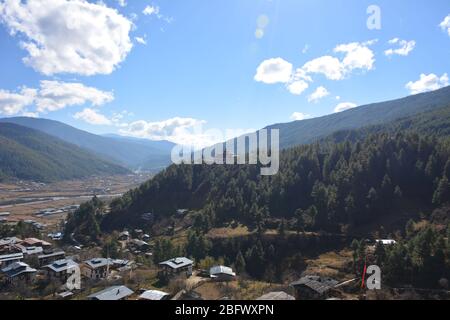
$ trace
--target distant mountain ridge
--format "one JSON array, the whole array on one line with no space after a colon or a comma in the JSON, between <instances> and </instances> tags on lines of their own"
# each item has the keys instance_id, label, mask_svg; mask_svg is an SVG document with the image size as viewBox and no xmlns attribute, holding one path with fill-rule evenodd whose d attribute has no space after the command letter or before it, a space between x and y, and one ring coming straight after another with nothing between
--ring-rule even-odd
<instances>
[{"instance_id":1,"label":"distant mountain ridge","mask_svg":"<svg viewBox=\"0 0 450 320\"><path fill-rule=\"evenodd\" d=\"M266 129L280 129L280 146L282 149L302 144L308 144L316 141L337 131L349 129L356 129L371 125L380 124L424 112L450 106L450 85L438 90L389 101L370 104L362 106L342 112L311 119L270 125Z\"/></svg>"},{"instance_id":2,"label":"distant mountain ridge","mask_svg":"<svg viewBox=\"0 0 450 320\"><path fill-rule=\"evenodd\" d=\"M154 141L116 136L103 136L97 135L78 129L57 121L47 119L23 117L1 118L0 123L12 123L37 130L58 138L62 140L94 153L104 159L127 167L131 169L159 170L170 164L170 152L174 144L167 141Z\"/></svg>"},{"instance_id":3,"label":"distant mountain ridge","mask_svg":"<svg viewBox=\"0 0 450 320\"><path fill-rule=\"evenodd\" d=\"M92 175L117 174L126 174L130 172L127 169L111 162L101 159L95 155L74 145L57 138L36 130L11 123L0 123L0 179L11 178L30 180L42 181L46 182L60 180L86 177Z\"/></svg>"}]
</instances>

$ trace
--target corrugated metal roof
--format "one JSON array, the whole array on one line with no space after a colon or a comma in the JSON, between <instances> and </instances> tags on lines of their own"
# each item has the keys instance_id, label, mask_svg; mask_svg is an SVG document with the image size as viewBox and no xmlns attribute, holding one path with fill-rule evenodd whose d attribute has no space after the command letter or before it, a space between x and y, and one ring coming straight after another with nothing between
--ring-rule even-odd
<instances>
[{"instance_id":1,"label":"corrugated metal roof","mask_svg":"<svg viewBox=\"0 0 450 320\"><path fill-rule=\"evenodd\" d=\"M157 290L148 290L144 292L139 296L140 299L149 300L161 300L165 297L169 295L170 294Z\"/></svg>"},{"instance_id":2,"label":"corrugated metal roof","mask_svg":"<svg viewBox=\"0 0 450 320\"><path fill-rule=\"evenodd\" d=\"M231 275L229 276L234 276L236 275L235 272L233 272L232 268L224 266L215 266L210 269L210 275L212 276L222 274Z\"/></svg>"},{"instance_id":3,"label":"corrugated metal roof","mask_svg":"<svg viewBox=\"0 0 450 320\"><path fill-rule=\"evenodd\" d=\"M134 293L133 292L133 291L125 286L113 286L88 296L88 299L95 300L120 300Z\"/></svg>"},{"instance_id":4,"label":"corrugated metal roof","mask_svg":"<svg viewBox=\"0 0 450 320\"><path fill-rule=\"evenodd\" d=\"M282 291L278 291L276 292L271 292L264 295L256 299L257 300L294 300L296 299L292 296Z\"/></svg>"},{"instance_id":5,"label":"corrugated metal roof","mask_svg":"<svg viewBox=\"0 0 450 320\"><path fill-rule=\"evenodd\" d=\"M334 287L339 283L335 280L327 277L313 276L306 276L304 277L303 277L299 280L291 283L290 285L296 287L294 286L304 285L319 293L320 294L322 294Z\"/></svg>"}]
</instances>

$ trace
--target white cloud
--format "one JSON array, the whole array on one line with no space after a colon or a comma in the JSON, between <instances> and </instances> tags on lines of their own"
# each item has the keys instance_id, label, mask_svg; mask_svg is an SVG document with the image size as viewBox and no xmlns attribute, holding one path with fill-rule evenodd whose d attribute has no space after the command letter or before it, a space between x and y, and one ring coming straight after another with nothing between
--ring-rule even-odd
<instances>
[{"instance_id":1,"label":"white cloud","mask_svg":"<svg viewBox=\"0 0 450 320\"><path fill-rule=\"evenodd\" d=\"M5 90L0 90L0 114L6 115L8 116L17 114L23 111L28 106L33 103L36 95L36 90L24 87L20 89L20 91L16 93Z\"/></svg>"},{"instance_id":2,"label":"white cloud","mask_svg":"<svg viewBox=\"0 0 450 320\"><path fill-rule=\"evenodd\" d=\"M384 52L386 56L397 55L406 56L413 50L414 50L416 43L414 40L409 41L398 39L400 38L394 38L389 41L389 44L394 44L398 46L398 48L394 49L391 48L386 50Z\"/></svg>"},{"instance_id":3,"label":"white cloud","mask_svg":"<svg viewBox=\"0 0 450 320\"><path fill-rule=\"evenodd\" d=\"M363 42L355 42L336 46L333 52L345 54L341 61L336 57L329 55L318 57L307 62L293 73L293 65L289 62L279 57L270 59L263 61L258 67L254 80L268 84L281 83L285 83L288 90L293 94L299 95L309 87L309 82L313 82L310 74L322 74L327 78L331 80L343 80L355 70L362 70L364 71L373 70L375 61L374 52L368 47L374 44L377 40Z\"/></svg>"},{"instance_id":4,"label":"white cloud","mask_svg":"<svg viewBox=\"0 0 450 320\"><path fill-rule=\"evenodd\" d=\"M140 43L141 44L146 45L147 43L145 38L143 37L135 37L136 42Z\"/></svg>"},{"instance_id":5,"label":"white cloud","mask_svg":"<svg viewBox=\"0 0 450 320\"><path fill-rule=\"evenodd\" d=\"M358 69L365 70L373 70L375 60L373 51L368 47L376 42L376 40L366 42L361 43L359 42L355 42L346 44L342 44L335 47L334 52L339 53L344 53L345 55L342 60L329 55L316 58L305 63L303 69L308 73L316 73L325 75L328 80L342 80L354 70Z\"/></svg>"},{"instance_id":6,"label":"white cloud","mask_svg":"<svg viewBox=\"0 0 450 320\"><path fill-rule=\"evenodd\" d=\"M152 14L158 15L160 10L158 6L155 6L147 5L144 9L142 13L145 15L154 15Z\"/></svg>"},{"instance_id":7,"label":"white cloud","mask_svg":"<svg viewBox=\"0 0 450 320\"><path fill-rule=\"evenodd\" d=\"M127 5L127 4L126 0L117 0L118 3L120 7L126 7Z\"/></svg>"},{"instance_id":8,"label":"white cloud","mask_svg":"<svg viewBox=\"0 0 450 320\"><path fill-rule=\"evenodd\" d=\"M335 52L340 53L345 53L345 56L341 63L342 65L343 73L347 74L351 72L356 69L368 70L372 70L375 62L374 55L373 51L368 47L373 44L377 41L375 40L362 43L356 42L345 44L338 45L334 50Z\"/></svg>"},{"instance_id":9,"label":"white cloud","mask_svg":"<svg viewBox=\"0 0 450 320\"><path fill-rule=\"evenodd\" d=\"M329 95L330 94L326 88L322 86L320 86L311 94L310 94L308 98L308 102L317 102L321 99Z\"/></svg>"},{"instance_id":10,"label":"white cloud","mask_svg":"<svg viewBox=\"0 0 450 320\"><path fill-rule=\"evenodd\" d=\"M299 81L294 81L292 82L287 85L287 90L288 88L289 92L295 95L299 95L305 91L309 86L307 82L302 80L297 80Z\"/></svg>"},{"instance_id":11,"label":"white cloud","mask_svg":"<svg viewBox=\"0 0 450 320\"><path fill-rule=\"evenodd\" d=\"M22 40L21 45L29 54L22 60L37 71L47 75L62 73L69 73L89 76L97 74L110 74L126 57L132 48L132 44L129 36L133 23L114 9L107 7L103 2L93 3L82 0L30 0L26 1L16 0L4 0L0 5L0 19L9 29L12 35L20 34Z\"/></svg>"},{"instance_id":12,"label":"white cloud","mask_svg":"<svg viewBox=\"0 0 450 320\"><path fill-rule=\"evenodd\" d=\"M440 77L432 73L427 75L423 74L420 75L420 79L414 82L411 81L407 83L405 87L409 90L411 94L416 94L436 90L449 85L449 79L447 73L445 73Z\"/></svg>"},{"instance_id":13,"label":"white cloud","mask_svg":"<svg viewBox=\"0 0 450 320\"><path fill-rule=\"evenodd\" d=\"M102 114L97 110L89 108L85 108L84 110L75 114L74 117L76 119L82 120L90 124L95 125L111 125L112 121Z\"/></svg>"},{"instance_id":14,"label":"white cloud","mask_svg":"<svg viewBox=\"0 0 450 320\"><path fill-rule=\"evenodd\" d=\"M119 130L121 134L134 137L145 138L153 140L166 140L183 145L207 145L212 142L209 137L202 133L202 127L206 122L203 120L188 118L175 117L170 119L158 122L148 122L144 120L135 121L127 125L127 127Z\"/></svg>"},{"instance_id":15,"label":"white cloud","mask_svg":"<svg viewBox=\"0 0 450 320\"><path fill-rule=\"evenodd\" d=\"M257 131L254 129L233 129L224 131L216 129L212 129L204 130L203 127L207 121L191 118L174 117L173 118L157 122L150 122L143 120L134 121L119 129L119 133L123 135L128 136L143 138L154 140L167 140L180 145L191 146L198 149L213 145L244 134Z\"/></svg>"},{"instance_id":16,"label":"white cloud","mask_svg":"<svg viewBox=\"0 0 450 320\"><path fill-rule=\"evenodd\" d=\"M258 66L256 74L254 77L255 81L262 82L267 84L282 83L286 83L290 81L293 67L291 63L288 62L281 58L273 58L264 61Z\"/></svg>"},{"instance_id":17,"label":"white cloud","mask_svg":"<svg viewBox=\"0 0 450 320\"><path fill-rule=\"evenodd\" d=\"M299 112L294 112L291 116L290 118L293 120L297 121L300 120L304 120L310 118L310 115Z\"/></svg>"},{"instance_id":18,"label":"white cloud","mask_svg":"<svg viewBox=\"0 0 450 320\"><path fill-rule=\"evenodd\" d=\"M168 17L160 13L160 9L159 6L157 6L147 5L142 12L144 15L149 16L156 16L156 18L161 19L167 23L172 23L173 19L172 17Z\"/></svg>"},{"instance_id":19,"label":"white cloud","mask_svg":"<svg viewBox=\"0 0 450 320\"><path fill-rule=\"evenodd\" d=\"M55 81L41 81L41 87L36 102L37 109L39 112L54 111L62 109L68 106L81 105L89 102L94 106L100 106L113 100L114 96L112 92L105 92L92 87L88 87L80 83L71 83Z\"/></svg>"},{"instance_id":20,"label":"white cloud","mask_svg":"<svg viewBox=\"0 0 450 320\"><path fill-rule=\"evenodd\" d=\"M354 103L348 102L344 102L340 103L335 107L334 112L336 113L351 109L356 107L358 106Z\"/></svg>"},{"instance_id":21,"label":"white cloud","mask_svg":"<svg viewBox=\"0 0 450 320\"><path fill-rule=\"evenodd\" d=\"M333 80L341 80L343 77L343 70L339 59L331 56L321 56L323 57L316 58L304 64L303 69L308 73L317 73L325 75L328 79Z\"/></svg>"},{"instance_id":22,"label":"white cloud","mask_svg":"<svg viewBox=\"0 0 450 320\"><path fill-rule=\"evenodd\" d=\"M99 106L112 101L114 97L113 93L99 90L95 88L86 86L80 83L71 83L45 80L40 82L39 89L23 87L18 92L12 92L0 89L0 113L7 115L15 115L21 113L31 113L25 108L35 105L37 110L33 113L40 112L47 112L59 110L69 106L82 105L89 103L94 106Z\"/></svg>"},{"instance_id":23,"label":"white cloud","mask_svg":"<svg viewBox=\"0 0 450 320\"><path fill-rule=\"evenodd\" d=\"M440 26L443 31L447 31L448 35L450 36L450 13L449 16L448 14L440 24Z\"/></svg>"}]
</instances>

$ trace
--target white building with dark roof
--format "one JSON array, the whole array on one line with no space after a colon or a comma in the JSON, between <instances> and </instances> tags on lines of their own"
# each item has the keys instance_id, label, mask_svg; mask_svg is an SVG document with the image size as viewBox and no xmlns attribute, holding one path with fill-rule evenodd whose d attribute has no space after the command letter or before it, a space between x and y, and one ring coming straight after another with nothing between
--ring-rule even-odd
<instances>
[{"instance_id":1,"label":"white building with dark roof","mask_svg":"<svg viewBox=\"0 0 450 320\"><path fill-rule=\"evenodd\" d=\"M179 274L185 271L188 276L192 275L193 261L185 257L178 257L159 263L159 265L164 273L169 274Z\"/></svg>"},{"instance_id":2,"label":"white building with dark roof","mask_svg":"<svg viewBox=\"0 0 450 320\"><path fill-rule=\"evenodd\" d=\"M73 272L72 270L75 268L78 268L78 264L72 260L70 259L63 259L55 261L54 262L44 267L50 279L57 279L63 282L66 282L67 280Z\"/></svg>"},{"instance_id":3,"label":"white building with dark roof","mask_svg":"<svg viewBox=\"0 0 450 320\"><path fill-rule=\"evenodd\" d=\"M109 266L113 264L112 263L110 259L102 258L94 258L83 262L81 266L81 271L83 275L89 278L94 280L103 279L107 277L108 275Z\"/></svg>"}]
</instances>

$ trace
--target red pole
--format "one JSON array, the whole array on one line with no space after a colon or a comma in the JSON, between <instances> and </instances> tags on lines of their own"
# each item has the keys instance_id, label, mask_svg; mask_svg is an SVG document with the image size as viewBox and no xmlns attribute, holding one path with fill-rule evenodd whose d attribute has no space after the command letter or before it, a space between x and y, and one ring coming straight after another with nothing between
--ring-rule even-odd
<instances>
[{"instance_id":1,"label":"red pole","mask_svg":"<svg viewBox=\"0 0 450 320\"><path fill-rule=\"evenodd\" d=\"M365 260L364 267L363 271L362 280L361 288L364 288L365 281L365 277L367 268L366 261L367 256L365 256Z\"/></svg>"}]
</instances>

